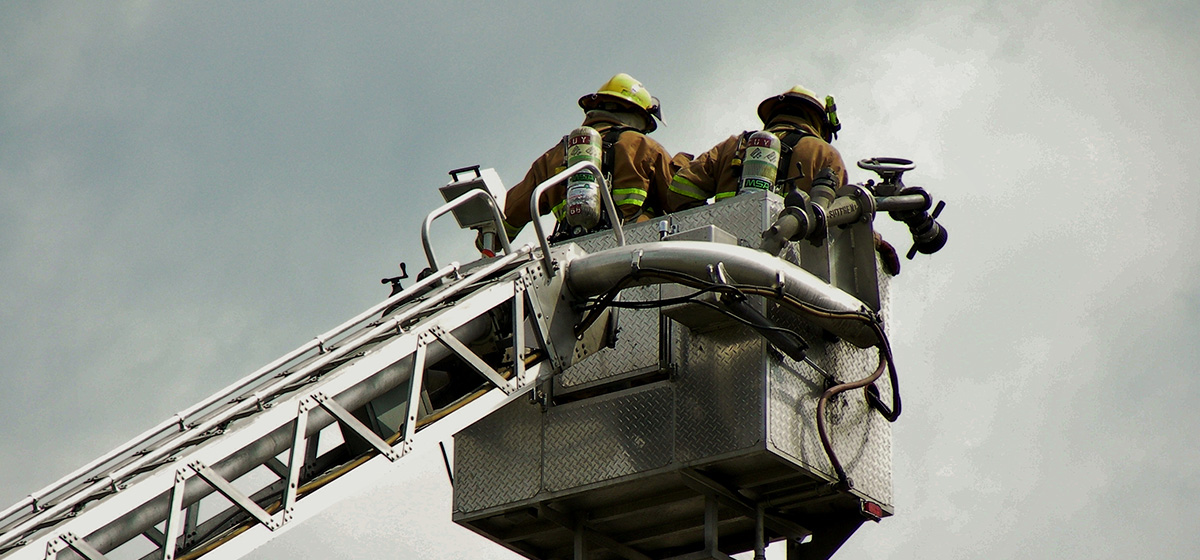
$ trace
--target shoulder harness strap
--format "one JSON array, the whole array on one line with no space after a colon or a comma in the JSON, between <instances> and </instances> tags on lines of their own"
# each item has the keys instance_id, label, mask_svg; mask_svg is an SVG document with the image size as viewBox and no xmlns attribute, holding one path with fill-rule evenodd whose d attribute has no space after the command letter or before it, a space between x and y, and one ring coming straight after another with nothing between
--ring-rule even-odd
<instances>
[{"instance_id":1,"label":"shoulder harness strap","mask_svg":"<svg viewBox=\"0 0 1200 560\"><path fill-rule=\"evenodd\" d=\"M563 155L561 166L562 171L566 169L568 161L568 144L569 134L567 135L563 135L561 140L561 144Z\"/></svg>"},{"instance_id":2,"label":"shoulder harness strap","mask_svg":"<svg viewBox=\"0 0 1200 560\"><path fill-rule=\"evenodd\" d=\"M615 163L614 146L625 131L639 131L635 127L616 125L602 132L602 152L601 171L609 185L611 190ZM646 204L643 203L635 214L625 219L629 221L634 221L646 211ZM602 213L602 226L606 228L611 227L606 209Z\"/></svg>"},{"instance_id":3,"label":"shoulder harness strap","mask_svg":"<svg viewBox=\"0 0 1200 560\"><path fill-rule=\"evenodd\" d=\"M781 145L781 157L779 166L780 174L779 178L776 183L778 189L787 192L786 183L805 177L803 169L800 169L800 174L793 177L785 177L790 169L791 160L794 149L799 140L807 136L815 136L804 129L787 128L780 137Z\"/></svg>"},{"instance_id":4,"label":"shoulder harness strap","mask_svg":"<svg viewBox=\"0 0 1200 560\"><path fill-rule=\"evenodd\" d=\"M607 129L602 135L602 151L601 172L607 180L611 181L614 165L614 150L612 149L618 141L620 136L624 131L637 130L631 127L617 125Z\"/></svg>"}]
</instances>

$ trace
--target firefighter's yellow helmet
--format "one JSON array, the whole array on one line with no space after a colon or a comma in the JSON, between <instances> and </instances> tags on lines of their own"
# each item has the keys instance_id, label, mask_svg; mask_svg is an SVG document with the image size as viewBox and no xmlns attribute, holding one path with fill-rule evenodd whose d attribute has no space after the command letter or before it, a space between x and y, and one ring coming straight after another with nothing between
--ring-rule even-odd
<instances>
[{"instance_id":1,"label":"firefighter's yellow helmet","mask_svg":"<svg viewBox=\"0 0 1200 560\"><path fill-rule=\"evenodd\" d=\"M611 78L594 93L582 96L579 100L579 106L585 110L598 109L606 102L616 102L644 115L647 123L647 133L655 130L657 126L655 119L661 120L661 106L658 99L652 96L646 88L638 81L626 73L619 73Z\"/></svg>"},{"instance_id":2,"label":"firefighter's yellow helmet","mask_svg":"<svg viewBox=\"0 0 1200 560\"><path fill-rule=\"evenodd\" d=\"M819 119L820 131L822 137L827 141L832 141L842 127L836 113L836 106L832 96L826 96L823 104L815 92L801 85L796 85L781 94L767 98L761 102L758 108L758 114L765 126L777 114L781 112L791 112L797 110L806 110Z\"/></svg>"}]
</instances>

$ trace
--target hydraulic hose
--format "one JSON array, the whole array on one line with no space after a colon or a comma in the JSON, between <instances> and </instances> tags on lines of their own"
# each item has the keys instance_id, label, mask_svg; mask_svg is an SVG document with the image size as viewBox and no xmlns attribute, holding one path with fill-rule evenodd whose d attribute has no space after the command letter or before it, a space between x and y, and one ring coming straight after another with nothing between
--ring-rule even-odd
<instances>
[{"instance_id":1,"label":"hydraulic hose","mask_svg":"<svg viewBox=\"0 0 1200 560\"><path fill-rule=\"evenodd\" d=\"M826 390L818 400L816 416L817 429L823 447L838 478L838 483L848 489L851 483L830 441L825 420L825 408L831 399L848 390L867 388L866 395L868 403L890 422L894 422L900 416L901 406L897 375L888 339L877 320L864 313L826 310L788 295L781 296L776 290L765 289L759 286L718 284L685 273L656 269L639 269L617 280L610 289L599 297L585 323L606 307L612 305L644 307L663 305L693 298L701 293L710 291L720 293L725 304L732 296L743 297L747 294L771 297L807 316L831 320L848 320L862 322L874 332L879 350L879 364L872 374L860 380L836 385ZM615 295L628 286L646 284L646 277L669 281L700 289L697 293L690 296L657 302L640 302L636 304L617 304L613 302ZM891 381L893 408L889 409L872 389L886 367ZM781 332L767 339L778 346L775 339L786 339ZM754 327L753 320L734 316L749 326ZM782 350L795 350L786 346L796 343L790 339ZM702 301L694 302L717 308L715 304ZM760 329L760 334L768 335Z\"/></svg>"},{"instance_id":2,"label":"hydraulic hose","mask_svg":"<svg viewBox=\"0 0 1200 560\"><path fill-rule=\"evenodd\" d=\"M841 393L846 391L868 386L881 376L888 362L884 352L881 347L879 364L872 374L865 378L855 381L837 385L826 390L818 400L816 418L818 433L823 447L838 478L839 484L845 489L850 489L851 483L831 444L825 422L825 408L829 400Z\"/></svg>"}]
</instances>

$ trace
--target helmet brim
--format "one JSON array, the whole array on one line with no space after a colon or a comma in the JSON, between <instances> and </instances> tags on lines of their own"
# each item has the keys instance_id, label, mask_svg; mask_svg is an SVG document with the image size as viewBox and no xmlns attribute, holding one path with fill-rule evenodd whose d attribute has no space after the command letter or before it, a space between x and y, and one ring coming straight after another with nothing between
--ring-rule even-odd
<instances>
[{"instance_id":1,"label":"helmet brim","mask_svg":"<svg viewBox=\"0 0 1200 560\"><path fill-rule=\"evenodd\" d=\"M661 121L661 109L655 97L655 104L648 110L619 96L605 93L590 93L581 97L578 102L579 106L585 111L601 109L605 103L617 103L628 111L644 116L647 126L643 133L650 133L657 129L656 118Z\"/></svg>"},{"instance_id":2,"label":"helmet brim","mask_svg":"<svg viewBox=\"0 0 1200 560\"><path fill-rule=\"evenodd\" d=\"M786 107L790 106L795 107L801 107L813 112L816 115L825 115L825 108L816 100L810 97L788 93L770 97L761 102L758 108L758 114L760 118L765 125L769 119Z\"/></svg>"}]
</instances>

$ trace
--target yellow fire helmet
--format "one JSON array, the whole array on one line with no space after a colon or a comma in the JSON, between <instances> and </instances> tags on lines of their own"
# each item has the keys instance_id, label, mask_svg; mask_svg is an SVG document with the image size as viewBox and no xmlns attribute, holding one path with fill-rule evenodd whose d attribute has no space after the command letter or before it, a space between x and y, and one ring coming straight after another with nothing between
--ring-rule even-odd
<instances>
[{"instance_id":1,"label":"yellow fire helmet","mask_svg":"<svg viewBox=\"0 0 1200 560\"><path fill-rule=\"evenodd\" d=\"M647 123L647 134L658 128L655 119L662 120L660 102L638 81L626 73L619 73L611 78L594 93L582 96L579 100L579 104L585 111L600 108L606 102L615 102L633 109L643 114Z\"/></svg>"},{"instance_id":2,"label":"yellow fire helmet","mask_svg":"<svg viewBox=\"0 0 1200 560\"><path fill-rule=\"evenodd\" d=\"M811 110L815 115L820 115L821 136L828 142L833 140L841 128L841 124L836 113L836 105L832 96L827 96L823 104L814 92L800 85L797 85L778 95L770 97L761 102L758 108L758 114L765 126L776 113L794 108L801 108Z\"/></svg>"}]
</instances>

